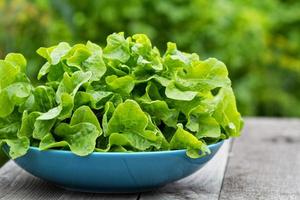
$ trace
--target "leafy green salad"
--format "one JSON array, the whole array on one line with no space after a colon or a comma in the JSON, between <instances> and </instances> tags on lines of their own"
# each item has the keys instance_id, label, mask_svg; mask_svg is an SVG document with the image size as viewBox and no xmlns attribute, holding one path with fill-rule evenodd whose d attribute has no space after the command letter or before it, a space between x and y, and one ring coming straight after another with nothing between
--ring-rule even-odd
<instances>
[{"instance_id":1,"label":"leafy green salad","mask_svg":"<svg viewBox=\"0 0 300 200\"><path fill-rule=\"evenodd\" d=\"M223 63L213 58L205 60L200 60L198 55L186 53L179 51L174 43L168 43L166 51L162 56L157 48L152 46L151 42L145 34L138 34L125 38L123 33L115 33L107 36L107 45L103 48L91 42L70 46L66 41L48 48L42 47L37 50L38 54L45 59L45 64L41 67L36 80L30 81L25 72L27 63L23 55L15 53L8 54L4 60L0 60L0 144L7 144L9 148L9 154L13 159L25 155L31 145L41 150L54 149L69 150L80 156L85 156L95 152L132 152L186 149L187 155L192 158L198 158L209 153L208 145L232 137L239 136L243 123L241 116L238 112L227 69Z\"/></svg>"}]
</instances>

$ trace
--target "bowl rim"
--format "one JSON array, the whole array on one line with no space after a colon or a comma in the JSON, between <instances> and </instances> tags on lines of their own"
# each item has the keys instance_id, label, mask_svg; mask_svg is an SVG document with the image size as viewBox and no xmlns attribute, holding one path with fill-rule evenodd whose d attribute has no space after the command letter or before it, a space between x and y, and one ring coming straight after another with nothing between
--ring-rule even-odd
<instances>
[{"instance_id":1,"label":"bowl rim","mask_svg":"<svg viewBox=\"0 0 300 200\"><path fill-rule=\"evenodd\" d=\"M151 151L145 152L147 151L137 152L93 152L90 154L89 154L85 156L97 155L101 155L118 156L122 155L124 156L145 155L151 155L156 154L154 155L165 154L170 154L185 153L186 151L186 149L182 149L180 150L169 150L155 151ZM29 150L41 152L47 153L46 152L50 153L65 154L65 155L70 154L77 156L76 154L69 150L61 150L53 149L41 150L37 147L30 146L29 149ZM213 144L207 145L209 149L214 148L220 146L224 143L225 140L222 140L218 142ZM79 156L82 157L86 157L84 156Z\"/></svg>"}]
</instances>

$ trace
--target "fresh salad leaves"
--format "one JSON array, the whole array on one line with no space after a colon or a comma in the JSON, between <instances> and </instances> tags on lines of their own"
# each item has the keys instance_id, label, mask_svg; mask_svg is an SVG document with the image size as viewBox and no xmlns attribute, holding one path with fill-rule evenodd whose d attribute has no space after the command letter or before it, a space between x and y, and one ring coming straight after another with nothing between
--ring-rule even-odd
<instances>
[{"instance_id":1,"label":"fresh salad leaves","mask_svg":"<svg viewBox=\"0 0 300 200\"><path fill-rule=\"evenodd\" d=\"M123 33L115 33L107 37L107 45L103 48L91 42L72 46L64 42L48 48L42 47L36 52L45 59L45 64L40 69L37 79L40 83L34 86L25 74L26 66L26 59L20 54L12 53L7 55L5 59L0 61L0 144L6 144L10 147L9 153L12 158L16 158L25 155L30 146L36 146L43 150L52 148L68 150L79 156L86 156L95 151L101 152L116 151L129 152L186 149L188 157L195 158L206 155L209 151L207 145L232 137L239 136L243 123L242 119L236 107L235 99L226 67L223 63L213 58L202 61L197 54L190 54L179 51L174 43L168 43L165 54L161 55L157 48L152 46L151 42L146 35L138 34L125 38Z\"/></svg>"}]
</instances>

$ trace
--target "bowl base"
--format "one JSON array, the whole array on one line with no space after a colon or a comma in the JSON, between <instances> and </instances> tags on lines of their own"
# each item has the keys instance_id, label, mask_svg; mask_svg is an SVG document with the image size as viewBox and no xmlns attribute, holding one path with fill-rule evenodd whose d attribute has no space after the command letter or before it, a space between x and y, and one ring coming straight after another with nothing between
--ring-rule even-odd
<instances>
[{"instance_id":1,"label":"bowl base","mask_svg":"<svg viewBox=\"0 0 300 200\"><path fill-rule=\"evenodd\" d=\"M108 189L110 188L104 188L90 189L84 188L68 187L55 184L58 187L69 191L78 192L89 193L93 193L112 194L131 194L138 193L149 192L164 187L164 185L160 186L151 187L139 188L120 188L118 189L114 188Z\"/></svg>"}]
</instances>

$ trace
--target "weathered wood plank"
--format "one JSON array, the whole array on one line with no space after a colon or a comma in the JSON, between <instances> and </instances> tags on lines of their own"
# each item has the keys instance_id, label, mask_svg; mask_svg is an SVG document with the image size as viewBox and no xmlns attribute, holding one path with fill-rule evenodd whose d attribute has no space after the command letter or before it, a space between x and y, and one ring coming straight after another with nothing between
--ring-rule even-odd
<instances>
[{"instance_id":1,"label":"weathered wood plank","mask_svg":"<svg viewBox=\"0 0 300 200\"><path fill-rule=\"evenodd\" d=\"M226 166L228 153L230 148L230 141L226 141L217 154L205 167L198 172L184 179L168 185L162 188L155 191L141 194L141 200L162 200L167 199L171 200L202 199L213 200L218 199L222 183L224 173Z\"/></svg>"},{"instance_id":2,"label":"weathered wood plank","mask_svg":"<svg viewBox=\"0 0 300 200\"><path fill-rule=\"evenodd\" d=\"M296 119L253 119L246 119L246 125L242 137L237 139L233 142L232 153L229 158L227 170L225 176L220 198L222 200L228 199L232 200L259 199L264 200L269 199L300 200L300 120Z\"/></svg>"},{"instance_id":3,"label":"weathered wood plank","mask_svg":"<svg viewBox=\"0 0 300 200\"><path fill-rule=\"evenodd\" d=\"M43 199L43 197L49 197L57 198L61 195L59 194L60 190L51 185L32 176L25 172L14 164L11 160L5 166L1 168L0 173L0 199Z\"/></svg>"},{"instance_id":4,"label":"weathered wood plank","mask_svg":"<svg viewBox=\"0 0 300 200\"><path fill-rule=\"evenodd\" d=\"M300 199L300 120L274 119L247 119L244 133L241 138L235 140L225 176L220 197L219 193L226 164L229 147L229 143L225 144L217 155L210 163L197 173L185 179L169 185L156 191L147 193L141 195L141 199L219 199L259 199L289 199L293 200ZM19 168L11 162L10 162L0 169L0 199L108 199L136 199L138 195L113 195L87 194L71 192L58 188L48 183L33 177Z\"/></svg>"},{"instance_id":5,"label":"weathered wood plank","mask_svg":"<svg viewBox=\"0 0 300 200\"><path fill-rule=\"evenodd\" d=\"M11 161L10 161L0 169L0 200L34 200L57 199L66 199L79 200L83 199L85 200L96 199L103 200L107 199L120 200L126 199L131 200L136 200L139 194L108 195L110 194L92 194L76 192L67 191L63 189L57 187L49 183L34 177L23 170L16 165Z\"/></svg>"}]
</instances>

